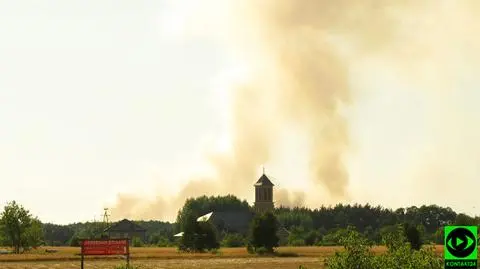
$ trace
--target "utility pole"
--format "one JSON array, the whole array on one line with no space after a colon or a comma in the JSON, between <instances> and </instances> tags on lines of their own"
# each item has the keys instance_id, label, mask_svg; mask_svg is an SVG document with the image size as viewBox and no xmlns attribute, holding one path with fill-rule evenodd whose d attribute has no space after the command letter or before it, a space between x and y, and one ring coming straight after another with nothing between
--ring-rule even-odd
<instances>
[{"instance_id":1,"label":"utility pole","mask_svg":"<svg viewBox=\"0 0 480 269\"><path fill-rule=\"evenodd\" d=\"M109 215L110 216L108 213L108 208L104 208L104 212L103 219L104 224L108 225L109 220L108 219Z\"/></svg>"}]
</instances>

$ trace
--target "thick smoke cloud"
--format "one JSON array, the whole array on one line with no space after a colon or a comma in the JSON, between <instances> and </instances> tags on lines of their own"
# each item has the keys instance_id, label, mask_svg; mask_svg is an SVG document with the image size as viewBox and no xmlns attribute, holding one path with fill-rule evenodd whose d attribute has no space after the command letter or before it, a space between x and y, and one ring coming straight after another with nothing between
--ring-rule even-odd
<instances>
[{"instance_id":1,"label":"thick smoke cloud","mask_svg":"<svg viewBox=\"0 0 480 269\"><path fill-rule=\"evenodd\" d=\"M461 29L460 33L453 37L473 45L480 45L475 36L468 35L454 18L461 18L464 23L470 22L471 31L479 33L473 14L480 9L477 1L372 1L266 0L241 0L237 1L205 1L187 24L187 32L196 35L210 35L237 54L249 71L244 81L232 83L229 88L231 92L230 130L232 149L227 154L207 156L216 170L216 178L206 181L193 181L173 199L148 203L139 207L158 212L167 212L174 215L186 198L206 194L225 194L230 193L243 197L251 197L253 181L258 177L258 167L272 159L272 151L278 143L278 133L287 128L300 128L309 135L310 178L317 188L328 192L330 202L350 200L349 185L349 173L344 159L352 145L347 119L342 110L356 103L351 88L349 66L355 62L371 57L381 58L390 68L397 68L400 75L429 88L440 83L432 83L421 69L427 63L436 62L446 66L451 59L444 57L450 50L451 40L441 35L443 30L449 33L454 33L453 29ZM305 193L279 189L276 193L277 205L296 206L305 205ZM160 217L143 214L141 210L126 207L127 204L141 204L128 197L119 196L117 206L112 213L140 217ZM436 66L437 74L448 74L442 67Z\"/></svg>"}]
</instances>

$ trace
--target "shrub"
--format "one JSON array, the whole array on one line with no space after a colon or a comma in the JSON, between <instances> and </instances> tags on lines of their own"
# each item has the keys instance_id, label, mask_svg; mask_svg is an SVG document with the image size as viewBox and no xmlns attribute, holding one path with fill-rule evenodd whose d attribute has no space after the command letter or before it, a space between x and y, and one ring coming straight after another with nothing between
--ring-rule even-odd
<instances>
[{"instance_id":1,"label":"shrub","mask_svg":"<svg viewBox=\"0 0 480 269\"><path fill-rule=\"evenodd\" d=\"M135 247L143 247L144 245L143 241L139 238L138 237L134 237L132 240L132 246Z\"/></svg>"},{"instance_id":2,"label":"shrub","mask_svg":"<svg viewBox=\"0 0 480 269\"><path fill-rule=\"evenodd\" d=\"M79 247L80 245L80 240L78 236L76 235L74 235L69 241L69 245L73 247Z\"/></svg>"},{"instance_id":3,"label":"shrub","mask_svg":"<svg viewBox=\"0 0 480 269\"><path fill-rule=\"evenodd\" d=\"M371 250L371 242L352 228L347 229L348 233L340 239L345 249L343 252L338 252L326 261L327 268L332 269L398 269L402 269L406 268L413 269L439 269L443 268L443 260L435 254L433 246L418 250L413 249L410 244L407 243L400 226L395 226L383 233L384 237L382 238L388 249L385 254L374 256Z\"/></svg>"},{"instance_id":4,"label":"shrub","mask_svg":"<svg viewBox=\"0 0 480 269\"><path fill-rule=\"evenodd\" d=\"M373 253L371 250L371 243L364 236L359 233L352 227L348 227L342 234L342 237L338 238L344 247L345 251L343 252L336 252L333 257L327 260L326 263L327 268L334 269L373 269L374 261L373 257L374 257Z\"/></svg>"},{"instance_id":5,"label":"shrub","mask_svg":"<svg viewBox=\"0 0 480 269\"><path fill-rule=\"evenodd\" d=\"M323 236L322 241L318 242L317 241L317 245L330 246L335 246L341 244L341 238L345 238L347 235L348 234L348 230L346 229L331 229L328 233Z\"/></svg>"},{"instance_id":6,"label":"shrub","mask_svg":"<svg viewBox=\"0 0 480 269\"><path fill-rule=\"evenodd\" d=\"M404 226L404 232L406 237L410 244L412 249L419 250L420 250L422 245L421 234L419 230L414 226L407 223Z\"/></svg>"},{"instance_id":7,"label":"shrub","mask_svg":"<svg viewBox=\"0 0 480 269\"><path fill-rule=\"evenodd\" d=\"M305 241L305 245L312 246L310 245L315 245L317 242L322 240L322 236L316 231L310 231L306 236Z\"/></svg>"},{"instance_id":8,"label":"shrub","mask_svg":"<svg viewBox=\"0 0 480 269\"><path fill-rule=\"evenodd\" d=\"M304 246L306 245L305 240L301 239L296 239L289 241L289 245L292 246Z\"/></svg>"},{"instance_id":9,"label":"shrub","mask_svg":"<svg viewBox=\"0 0 480 269\"><path fill-rule=\"evenodd\" d=\"M179 246L179 250L189 252L203 252L206 250L210 251L210 250L219 248L220 245L218 241L217 236L216 230L212 223L208 222L197 222L195 217L192 215L186 215L188 218L184 222L184 231L183 235L180 239Z\"/></svg>"},{"instance_id":10,"label":"shrub","mask_svg":"<svg viewBox=\"0 0 480 269\"><path fill-rule=\"evenodd\" d=\"M156 243L156 246L161 247L169 247L173 245L173 242L170 242L167 237L161 236Z\"/></svg>"},{"instance_id":11,"label":"shrub","mask_svg":"<svg viewBox=\"0 0 480 269\"><path fill-rule=\"evenodd\" d=\"M241 247L245 246L245 240L242 235L238 234L227 234L223 239L221 243L222 246L225 247Z\"/></svg>"}]
</instances>

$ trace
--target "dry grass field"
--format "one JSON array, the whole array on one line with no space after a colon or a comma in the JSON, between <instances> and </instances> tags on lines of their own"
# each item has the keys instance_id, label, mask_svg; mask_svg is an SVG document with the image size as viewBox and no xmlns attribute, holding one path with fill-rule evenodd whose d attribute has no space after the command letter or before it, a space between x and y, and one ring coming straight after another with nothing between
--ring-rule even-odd
<instances>
[{"instance_id":1,"label":"dry grass field","mask_svg":"<svg viewBox=\"0 0 480 269\"><path fill-rule=\"evenodd\" d=\"M270 269L276 268L280 269L297 268L301 265L307 266L308 268L319 269L323 268L323 259L342 249L341 247L283 247L278 249L280 253L295 253L298 257L260 257L248 254L245 248L226 248L222 249L216 254L207 253L203 254L187 254L178 252L175 248L131 248L131 263L143 269L157 269L166 268L180 269L208 268L219 269L223 268L242 269L258 269L263 268ZM56 268L61 269L80 268L79 248L67 247L47 248L58 250L56 253L47 253L43 247L29 253L17 255L10 254L4 255L0 255L0 269L43 269ZM87 257L85 264L85 269L112 269L117 265L124 263L124 259L117 257ZM385 248L381 247L377 247L373 250L378 253L384 252ZM441 254L443 250L442 246L438 246L436 252Z\"/></svg>"}]
</instances>

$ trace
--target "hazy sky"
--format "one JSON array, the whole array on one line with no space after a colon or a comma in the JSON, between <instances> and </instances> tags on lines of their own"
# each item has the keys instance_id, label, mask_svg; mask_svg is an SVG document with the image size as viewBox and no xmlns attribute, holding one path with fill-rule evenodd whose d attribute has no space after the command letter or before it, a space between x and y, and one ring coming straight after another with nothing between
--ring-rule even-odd
<instances>
[{"instance_id":1,"label":"hazy sky","mask_svg":"<svg viewBox=\"0 0 480 269\"><path fill-rule=\"evenodd\" d=\"M208 172L202 153L215 141L219 141L225 126L225 106L218 76L235 67L237 58L222 46L205 36L193 36L188 39L175 37L176 29L172 25L182 19L161 1L0 1L0 204L16 199L46 222L66 223L100 218L103 206L114 202L118 193L145 193L145 196L178 191L191 174ZM379 59L370 58L350 64L351 82L356 102L347 110L354 148L348 163L351 179L349 188L353 194L352 202L368 202L392 207L435 203L476 214L472 207L480 208L478 194L480 183L480 138L479 72L466 54L474 48L458 44L447 51L451 54L445 63L432 63L427 69L448 63L449 84L445 92L438 89L421 90L406 82L391 68ZM301 154L307 146L293 128L285 133L285 141L277 156L267 167L279 186L309 190L306 169L307 160ZM322 202L322 197L310 192L314 200ZM433 74L431 80L443 80Z\"/></svg>"}]
</instances>

